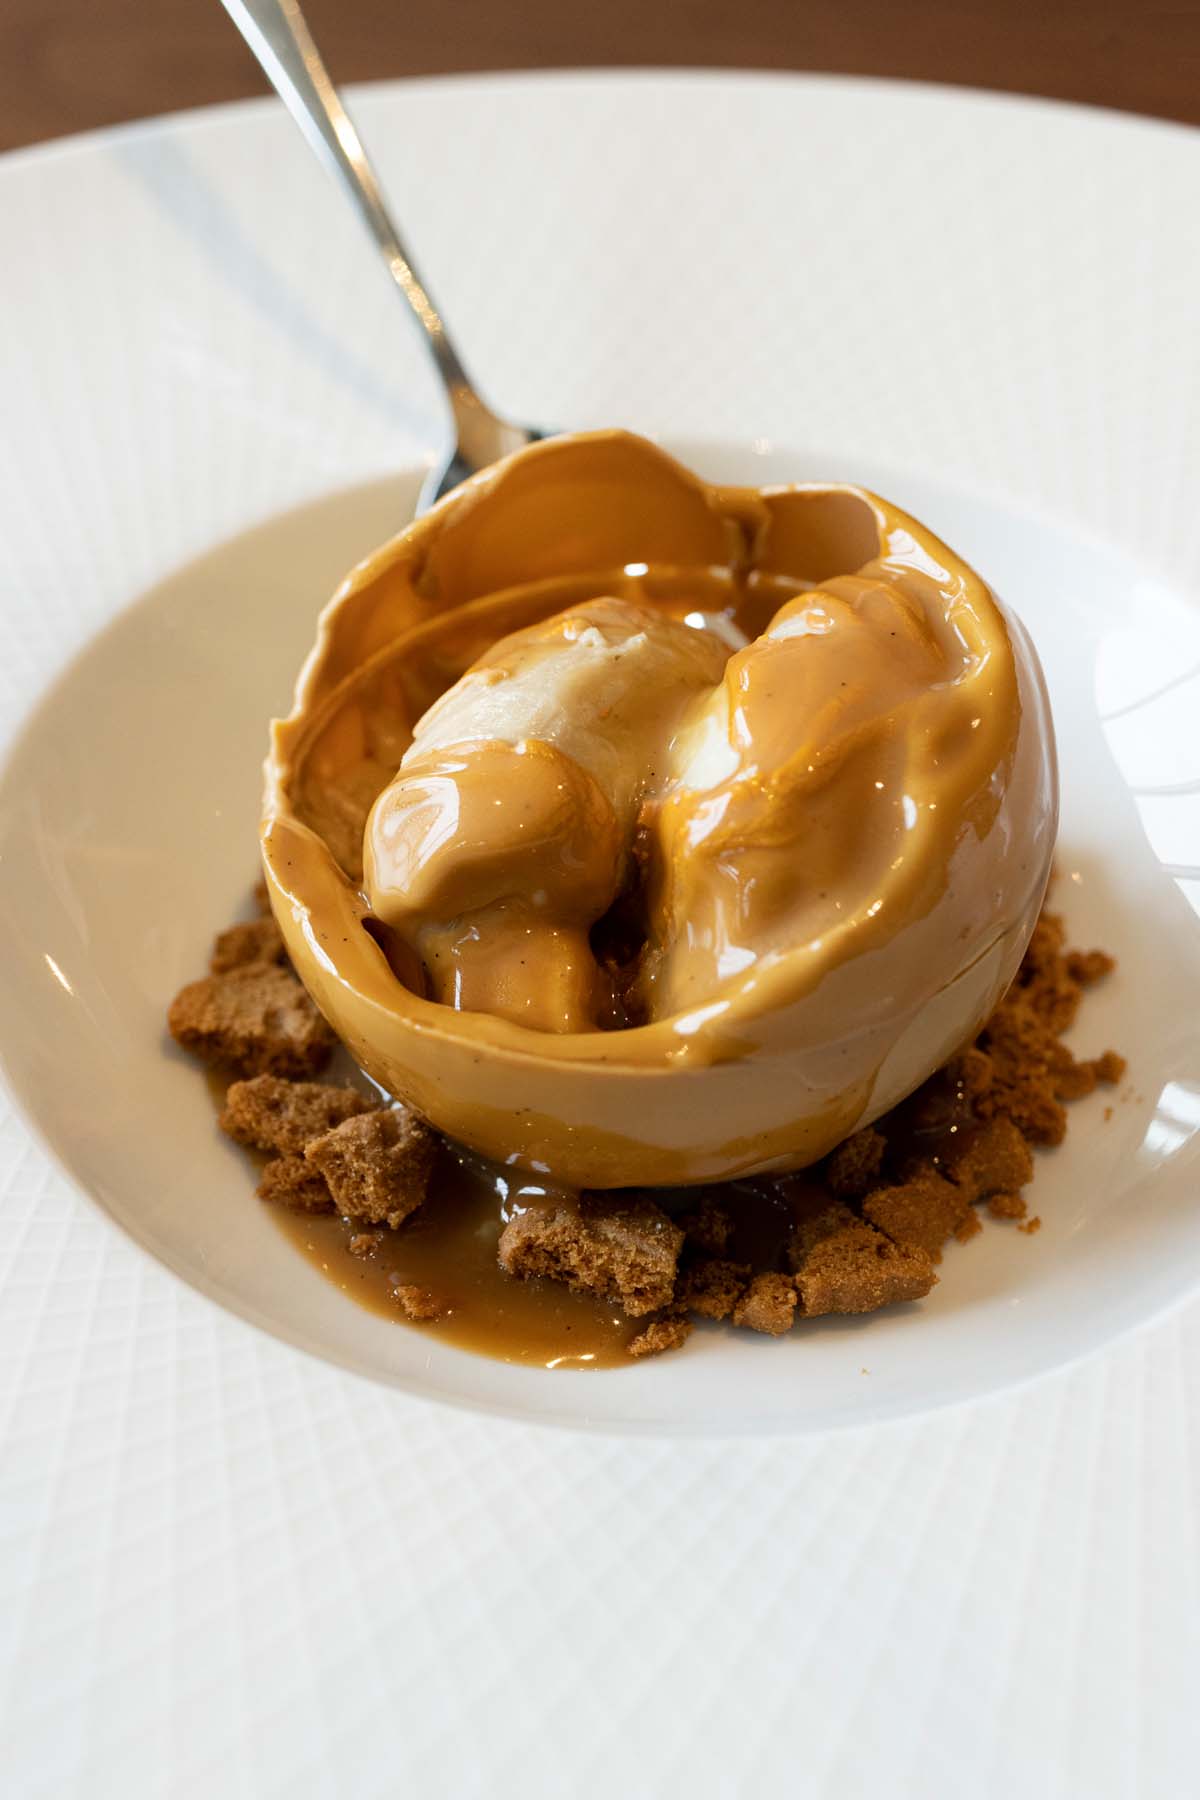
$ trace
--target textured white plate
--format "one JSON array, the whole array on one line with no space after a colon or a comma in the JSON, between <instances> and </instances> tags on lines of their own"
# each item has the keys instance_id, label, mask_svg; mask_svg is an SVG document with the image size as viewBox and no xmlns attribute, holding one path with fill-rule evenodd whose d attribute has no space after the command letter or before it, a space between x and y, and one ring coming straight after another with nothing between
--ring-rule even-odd
<instances>
[{"instance_id":1,"label":"textured white plate","mask_svg":"<svg viewBox=\"0 0 1200 1800\"><path fill-rule=\"evenodd\" d=\"M256 800L266 718L283 709L318 609L338 575L396 526L417 483L382 482L322 501L244 534L158 585L84 651L38 709L0 778L0 984L7 997L0 1050L19 1099L70 1170L139 1241L204 1292L305 1348L418 1393L568 1423L698 1431L811 1430L912 1412L983 1393L1081 1354L1194 1286L1200 1266L1200 1014L1179 997L1200 990L1200 920L1180 890L1184 858L1200 856L1200 829L1174 788L1200 760L1176 727L1186 692L1171 685L1179 670L1200 661L1200 615L1121 554L903 473L883 474L862 462L858 476L899 499L977 563L1024 614L1046 667L1060 742L1063 799L1058 898L1080 943L1102 942L1119 953L1119 975L1087 1006L1074 1037L1095 1052L1116 1042L1132 1066L1123 1091L1075 1107L1068 1145L1040 1161L1033 1202L1045 1223L1036 1243L1008 1228L946 1255L937 1292L919 1307L801 1327L782 1345L726 1330L697 1333L682 1354L612 1370L553 1373L481 1359L357 1306L282 1241L271 1214L254 1200L251 1167L216 1129L211 1093L193 1063L163 1042L168 997L202 967L214 930L244 904L256 863ZM674 445L704 475L759 484L823 473L798 452ZM1155 846L1139 807L1166 805L1165 841Z\"/></svg>"},{"instance_id":2,"label":"textured white plate","mask_svg":"<svg viewBox=\"0 0 1200 1800\"><path fill-rule=\"evenodd\" d=\"M1195 1750L1196 1579L1188 1396L1178 1358L1200 1338L1196 1309L1012 1399L800 1446L610 1444L432 1409L295 1354L175 1283L80 1199L11 1116L0 1131L3 1566L6 1736L17 1792L240 1793L542 1792L591 1791L754 1791L770 1779L829 1793L1184 1794ZM1196 947L1200 526L1189 492L1197 461L1200 148L1189 133L1047 107L861 84L717 78L462 82L364 94L358 111L438 290L499 405L572 425L617 422L741 449L757 466L871 479L956 541L1025 614L1047 659L1065 737L1067 908L1077 932L1120 949L1122 976L1081 1018L1085 1043L1118 1042L1136 1065L1111 1125L1075 1131L1035 1190L1046 1230L1032 1242L996 1229L954 1258L924 1314L823 1332L809 1345L713 1347L596 1385L600 1419L679 1425L853 1423L977 1393L1090 1347L1187 1288L1196 1251ZM0 491L0 730L8 740L52 677L124 604L147 594L57 687L8 765L2 858L4 1049L12 1078L73 1167L142 1241L245 1314L424 1391L570 1413L552 1378L489 1391L472 1359L382 1370L379 1351L328 1339L334 1296L269 1240L287 1295L246 1288L261 1258L212 1191L214 1233L199 1222L209 1166L240 1182L181 1064L145 1062L143 1030L245 878L228 860L254 815L254 781L234 792L258 708L281 700L314 597L404 495L368 482L421 462L437 433L436 401L413 339L353 227L272 108L249 108L12 160L0 173L5 272ZM130 1127L165 1091L175 1174L130 1152ZM182 567L245 527L349 485L351 495ZM202 750L226 773L219 796L194 785ZM172 851L193 833L203 856L191 882ZM113 896L138 894L121 935Z\"/></svg>"}]
</instances>

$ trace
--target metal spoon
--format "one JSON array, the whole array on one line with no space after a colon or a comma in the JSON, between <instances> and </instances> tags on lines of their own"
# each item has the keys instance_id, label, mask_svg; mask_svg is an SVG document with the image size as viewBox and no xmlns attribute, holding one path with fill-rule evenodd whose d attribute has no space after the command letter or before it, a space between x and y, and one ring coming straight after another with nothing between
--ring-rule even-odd
<instances>
[{"instance_id":1,"label":"metal spoon","mask_svg":"<svg viewBox=\"0 0 1200 1800\"><path fill-rule=\"evenodd\" d=\"M423 484L417 504L421 512L470 475L545 434L535 428L501 419L485 404L467 374L443 320L399 235L358 135L320 58L297 0L221 0L226 9L318 158L343 181L385 260L392 277L418 320L451 409L456 439L444 462L435 464Z\"/></svg>"}]
</instances>

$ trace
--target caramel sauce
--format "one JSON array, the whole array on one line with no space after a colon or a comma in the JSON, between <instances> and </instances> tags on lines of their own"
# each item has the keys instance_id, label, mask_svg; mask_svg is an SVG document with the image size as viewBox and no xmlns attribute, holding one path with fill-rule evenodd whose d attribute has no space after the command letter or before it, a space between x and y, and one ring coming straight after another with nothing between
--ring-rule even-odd
<instances>
[{"instance_id":1,"label":"caramel sauce","mask_svg":"<svg viewBox=\"0 0 1200 1800\"><path fill-rule=\"evenodd\" d=\"M593 1369L631 1366L627 1348L649 1319L627 1317L619 1303L572 1291L562 1283L543 1278L524 1280L507 1275L496 1258L503 1227L517 1211L574 1199L572 1191L496 1165L443 1141L425 1204L397 1230L367 1227L343 1217L270 1208L273 1221L298 1252L347 1297L380 1316L468 1351L510 1363L549 1368ZM721 1256L757 1270L784 1269L787 1241L798 1218L829 1205L833 1197L815 1172L691 1187L637 1190L675 1217L711 1198L731 1219L732 1232ZM888 1140L890 1173L898 1176L913 1157L939 1164L947 1149L976 1127L968 1097L940 1071L916 1095L878 1123ZM428 1291L438 1301L438 1316L425 1321L408 1318L396 1296L397 1287L410 1284ZM325 1079L355 1085L375 1099L380 1095L342 1051ZM207 1080L217 1112L223 1105L228 1080L209 1070ZM364 1255L350 1249L351 1240L369 1236L378 1240ZM268 1156L247 1150L248 1162L257 1172Z\"/></svg>"},{"instance_id":2,"label":"caramel sauce","mask_svg":"<svg viewBox=\"0 0 1200 1800\"><path fill-rule=\"evenodd\" d=\"M333 1214L312 1214L270 1206L271 1219L299 1253L354 1302L399 1324L496 1360L550 1368L596 1368L628 1366L627 1346L646 1322L626 1316L620 1306L546 1279L518 1280L506 1274L496 1260L499 1236L513 1212L560 1196L561 1190L549 1190L517 1171L509 1173L444 1143L437 1158L427 1201L399 1230L369 1227ZM427 1289L440 1303L439 1317L422 1322L406 1317L394 1291L404 1283ZM354 1086L374 1100L385 1096L363 1077L343 1049L322 1079ZM230 1076L210 1067L204 1075L217 1114L223 1109ZM255 1182L269 1155L247 1149L248 1179ZM350 1251L351 1240L368 1234L379 1237L378 1245L365 1255Z\"/></svg>"},{"instance_id":3,"label":"caramel sauce","mask_svg":"<svg viewBox=\"0 0 1200 1800\"><path fill-rule=\"evenodd\" d=\"M271 1209L279 1228L301 1254L350 1298L374 1312L473 1352L507 1362L554 1368L605 1368L629 1366L628 1346L649 1321L626 1316L619 1303L572 1291L562 1283L543 1278L521 1280L506 1274L496 1259L501 1230L516 1210L542 1203L546 1190L508 1178L497 1169L446 1144L439 1156L427 1201L398 1231L381 1230L379 1245L363 1256L348 1249L363 1227L344 1218ZM805 1205L829 1203L825 1191L800 1177L774 1182L734 1183L703 1190L728 1209L735 1224L725 1255L758 1268L780 1268L793 1221ZM426 1288L440 1303L439 1317L424 1322L407 1318L394 1293L400 1283ZM697 1190L653 1190L651 1198L673 1215L697 1204Z\"/></svg>"},{"instance_id":4,"label":"caramel sauce","mask_svg":"<svg viewBox=\"0 0 1200 1800\"><path fill-rule=\"evenodd\" d=\"M461 1348L507 1362L554 1368L608 1368L628 1363L626 1347L646 1321L627 1318L619 1304L572 1292L562 1284L541 1278L524 1281L508 1276L497 1263L497 1245L512 1197L506 1202L485 1169L473 1167L447 1147L440 1155L427 1201L398 1231L383 1230L379 1247L366 1256L352 1254L347 1245L361 1227L331 1215L308 1215L274 1209L279 1228L299 1251L344 1293L372 1311ZM443 1308L436 1319L418 1322L406 1318L394 1294L397 1284L413 1284L431 1291Z\"/></svg>"}]
</instances>

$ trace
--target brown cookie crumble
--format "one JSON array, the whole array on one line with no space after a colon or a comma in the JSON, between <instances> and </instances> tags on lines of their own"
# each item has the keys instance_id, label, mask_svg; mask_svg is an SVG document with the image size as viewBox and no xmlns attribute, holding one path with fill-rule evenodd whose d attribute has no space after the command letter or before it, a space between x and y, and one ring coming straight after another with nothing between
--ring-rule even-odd
<instances>
[{"instance_id":1,"label":"brown cookie crumble","mask_svg":"<svg viewBox=\"0 0 1200 1800\"><path fill-rule=\"evenodd\" d=\"M670 1309L658 1318L650 1321L630 1340L626 1348L626 1354L633 1358L660 1354L680 1347L693 1332L693 1326L683 1309Z\"/></svg>"},{"instance_id":2,"label":"brown cookie crumble","mask_svg":"<svg viewBox=\"0 0 1200 1800\"><path fill-rule=\"evenodd\" d=\"M396 1228L425 1201L438 1143L433 1132L409 1108L398 1105L352 1116L306 1144L305 1158L326 1180L339 1212L347 1219Z\"/></svg>"},{"instance_id":3,"label":"brown cookie crumble","mask_svg":"<svg viewBox=\"0 0 1200 1800\"><path fill-rule=\"evenodd\" d=\"M750 1283L753 1272L751 1263L736 1263L722 1258L705 1258L681 1268L675 1290L675 1299L697 1316L718 1320L730 1318Z\"/></svg>"},{"instance_id":4,"label":"brown cookie crumble","mask_svg":"<svg viewBox=\"0 0 1200 1800\"><path fill-rule=\"evenodd\" d=\"M291 972L273 964L258 962L235 967L219 975L210 975L185 986L171 1003L167 1024L177 1043L203 1061L246 1077L264 1073L291 1078L309 1077L321 1072L338 1042L300 982Z\"/></svg>"},{"instance_id":5,"label":"brown cookie crumble","mask_svg":"<svg viewBox=\"0 0 1200 1800\"><path fill-rule=\"evenodd\" d=\"M1114 961L1101 950L1068 950L1061 921L1049 913L1040 920L1016 981L976 1039L892 1113L855 1132L812 1171L689 1190L581 1194L524 1206L447 1244L495 1244L495 1295L530 1284L531 1305L556 1306L555 1292L588 1298L627 1359L658 1355L682 1345L698 1319L780 1337L823 1315L867 1313L927 1296L947 1241L968 1242L987 1216L1033 1236L1042 1220L1029 1216L1024 1190L1034 1174L1034 1150L1061 1142L1069 1104L1124 1078L1125 1061L1113 1051L1078 1059L1061 1040L1088 990L1111 973ZM313 1080L336 1042L291 969L264 897L258 919L219 934L207 976L180 991L169 1012L170 1031L185 1049L233 1075L218 1122L225 1133L255 1152L268 1153L257 1192L296 1221L291 1231L378 1282L393 1313L453 1337L465 1315L454 1262L407 1258L404 1245L427 1241L431 1213L445 1232L454 1158L424 1121L402 1104L384 1106L351 1087ZM597 1360L567 1339L551 1362Z\"/></svg>"},{"instance_id":6,"label":"brown cookie crumble","mask_svg":"<svg viewBox=\"0 0 1200 1800\"><path fill-rule=\"evenodd\" d=\"M276 1075L266 1074L231 1084L218 1123L227 1134L248 1147L261 1150L300 1154L308 1143L348 1119L372 1110L372 1104L362 1093L348 1087L305 1081L289 1081Z\"/></svg>"},{"instance_id":7,"label":"brown cookie crumble","mask_svg":"<svg viewBox=\"0 0 1200 1800\"><path fill-rule=\"evenodd\" d=\"M895 1243L840 1202L834 1202L824 1211L796 1226L788 1251L802 1314L807 1317L871 1312L896 1303L920 1299L930 1292L937 1279L928 1250Z\"/></svg>"},{"instance_id":8,"label":"brown cookie crumble","mask_svg":"<svg viewBox=\"0 0 1200 1800\"><path fill-rule=\"evenodd\" d=\"M335 1209L333 1199L324 1178L308 1164L301 1155L288 1154L273 1158L265 1164L257 1190L259 1199L305 1213L332 1213Z\"/></svg>"},{"instance_id":9,"label":"brown cookie crumble","mask_svg":"<svg viewBox=\"0 0 1200 1800\"><path fill-rule=\"evenodd\" d=\"M519 1279L543 1276L619 1301L629 1317L641 1316L671 1301L684 1233L655 1203L641 1198L623 1203L619 1198L584 1194L575 1205L532 1207L513 1216L500 1237L498 1256L502 1268Z\"/></svg>"},{"instance_id":10,"label":"brown cookie crumble","mask_svg":"<svg viewBox=\"0 0 1200 1800\"><path fill-rule=\"evenodd\" d=\"M253 921L236 924L217 935L210 958L209 973L220 976L235 968L258 963L286 965L288 960L283 938L273 917L269 913Z\"/></svg>"},{"instance_id":11,"label":"brown cookie crumble","mask_svg":"<svg viewBox=\"0 0 1200 1800\"><path fill-rule=\"evenodd\" d=\"M941 1259L942 1245L957 1233L971 1214L971 1197L956 1181L948 1179L930 1165L916 1168L901 1184L873 1188L864 1198L862 1208L864 1218L899 1245L924 1250L935 1263Z\"/></svg>"},{"instance_id":12,"label":"brown cookie crumble","mask_svg":"<svg viewBox=\"0 0 1200 1800\"><path fill-rule=\"evenodd\" d=\"M797 1305L796 1283L789 1275L776 1272L761 1272L753 1277L732 1311L733 1324L777 1337L791 1330Z\"/></svg>"},{"instance_id":13,"label":"brown cookie crumble","mask_svg":"<svg viewBox=\"0 0 1200 1800\"><path fill-rule=\"evenodd\" d=\"M442 1317L446 1308L431 1291L416 1284L408 1283L397 1283L393 1289L394 1298L406 1317L415 1322L427 1322Z\"/></svg>"}]
</instances>

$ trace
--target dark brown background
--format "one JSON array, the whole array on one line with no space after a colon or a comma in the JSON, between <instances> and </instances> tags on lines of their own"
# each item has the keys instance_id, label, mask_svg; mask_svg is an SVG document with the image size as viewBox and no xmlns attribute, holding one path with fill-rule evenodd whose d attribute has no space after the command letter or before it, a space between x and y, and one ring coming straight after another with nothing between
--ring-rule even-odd
<instances>
[{"instance_id":1,"label":"dark brown background","mask_svg":"<svg viewBox=\"0 0 1200 1800\"><path fill-rule=\"evenodd\" d=\"M1200 0L1159 5L1132 0L573 0L306 0L309 20L337 81L480 70L589 65L659 65L805 69L937 80L1054 96L1200 123ZM254 95L265 86L218 0L0 0L0 149L161 111Z\"/></svg>"}]
</instances>

